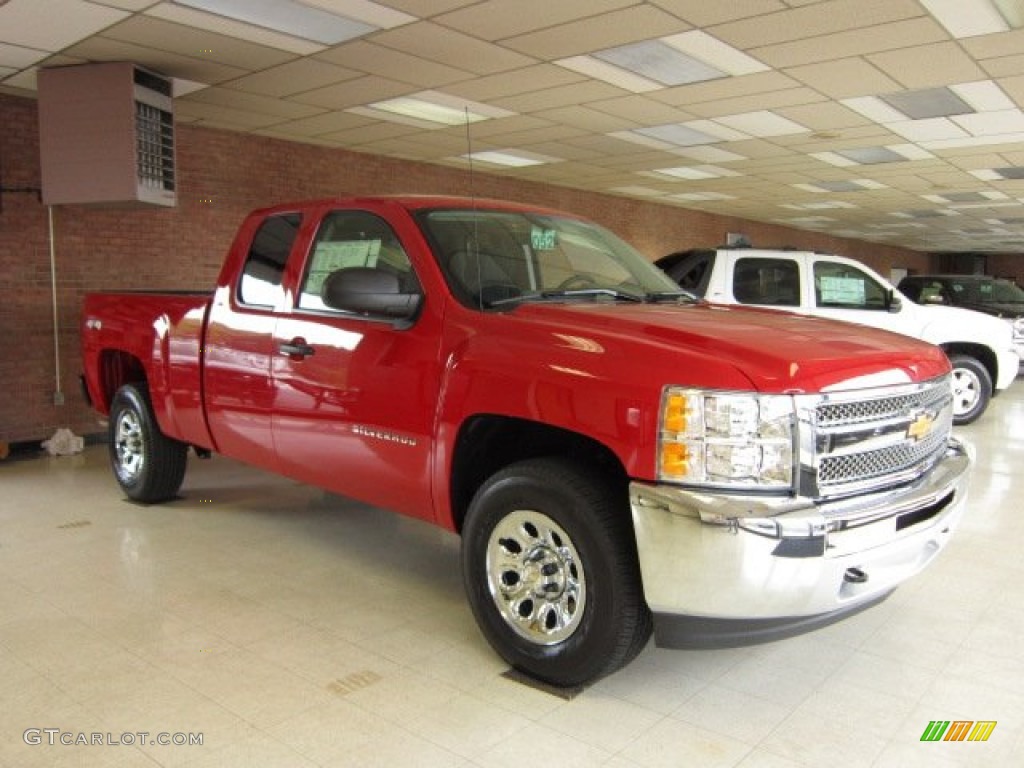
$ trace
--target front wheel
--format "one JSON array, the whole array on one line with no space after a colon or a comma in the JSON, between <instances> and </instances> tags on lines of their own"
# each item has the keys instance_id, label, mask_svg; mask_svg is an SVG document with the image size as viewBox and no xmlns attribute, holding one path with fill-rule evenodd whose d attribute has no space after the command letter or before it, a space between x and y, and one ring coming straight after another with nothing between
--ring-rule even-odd
<instances>
[{"instance_id":1,"label":"front wheel","mask_svg":"<svg viewBox=\"0 0 1024 768\"><path fill-rule=\"evenodd\" d=\"M991 398L993 388L991 376L983 364L973 357L961 354L954 354L949 357L952 369L953 405L953 420L955 425L964 425L972 423L985 411Z\"/></svg>"},{"instance_id":2,"label":"front wheel","mask_svg":"<svg viewBox=\"0 0 1024 768\"><path fill-rule=\"evenodd\" d=\"M149 503L159 502L175 497L183 481L187 460L187 445L168 437L161 432L154 416L147 388L141 384L124 385L114 394L109 415L109 447L111 464L117 481L124 492L132 500Z\"/></svg>"},{"instance_id":3,"label":"front wheel","mask_svg":"<svg viewBox=\"0 0 1024 768\"><path fill-rule=\"evenodd\" d=\"M633 532L625 499L595 473L560 458L522 461L497 473L482 486L471 503L462 535L463 578L469 601L479 626L495 650L511 665L535 678L560 686L580 685L624 667L643 647L651 633L651 617L643 598Z\"/></svg>"}]
</instances>

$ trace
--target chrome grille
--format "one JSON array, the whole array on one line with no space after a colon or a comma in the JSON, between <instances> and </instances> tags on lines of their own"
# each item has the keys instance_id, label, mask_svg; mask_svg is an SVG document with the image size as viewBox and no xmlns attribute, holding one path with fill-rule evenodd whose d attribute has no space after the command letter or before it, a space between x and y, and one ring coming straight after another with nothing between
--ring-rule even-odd
<instances>
[{"instance_id":1,"label":"chrome grille","mask_svg":"<svg viewBox=\"0 0 1024 768\"><path fill-rule=\"evenodd\" d=\"M952 394L949 376L920 384L826 396L815 402L808 419L812 437L809 443L802 441L802 471L807 473L817 496L831 497L883 487L914 479L929 469L945 450L952 425Z\"/></svg>"}]
</instances>

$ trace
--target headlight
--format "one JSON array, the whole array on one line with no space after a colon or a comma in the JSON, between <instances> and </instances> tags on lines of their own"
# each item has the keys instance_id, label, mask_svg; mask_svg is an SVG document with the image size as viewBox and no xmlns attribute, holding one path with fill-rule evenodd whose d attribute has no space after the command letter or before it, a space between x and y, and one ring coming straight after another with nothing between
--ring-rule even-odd
<instances>
[{"instance_id":1,"label":"headlight","mask_svg":"<svg viewBox=\"0 0 1024 768\"><path fill-rule=\"evenodd\" d=\"M741 394L667 387L663 393L659 424L658 476L661 481L710 486L725 486L749 489L785 489L793 486L795 405L791 396Z\"/></svg>"}]
</instances>

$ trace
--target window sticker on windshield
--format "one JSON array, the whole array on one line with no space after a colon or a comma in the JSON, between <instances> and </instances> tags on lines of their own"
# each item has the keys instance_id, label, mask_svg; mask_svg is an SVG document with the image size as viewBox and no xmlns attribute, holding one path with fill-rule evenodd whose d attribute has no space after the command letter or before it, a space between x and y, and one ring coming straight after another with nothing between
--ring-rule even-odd
<instances>
[{"instance_id":1,"label":"window sticker on windshield","mask_svg":"<svg viewBox=\"0 0 1024 768\"><path fill-rule=\"evenodd\" d=\"M821 281L821 299L823 303L855 305L865 305L865 285L863 279L840 277L832 277L822 276Z\"/></svg>"},{"instance_id":2,"label":"window sticker on windshield","mask_svg":"<svg viewBox=\"0 0 1024 768\"><path fill-rule=\"evenodd\" d=\"M544 229L534 226L531 230L531 245L534 251L539 251L552 250L556 248L556 231L552 229Z\"/></svg>"}]
</instances>

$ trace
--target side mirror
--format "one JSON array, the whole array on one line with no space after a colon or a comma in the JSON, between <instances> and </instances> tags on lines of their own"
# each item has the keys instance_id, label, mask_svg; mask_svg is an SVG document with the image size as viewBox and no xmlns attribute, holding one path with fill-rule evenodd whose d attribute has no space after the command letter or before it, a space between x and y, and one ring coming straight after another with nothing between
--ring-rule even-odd
<instances>
[{"instance_id":1,"label":"side mirror","mask_svg":"<svg viewBox=\"0 0 1024 768\"><path fill-rule=\"evenodd\" d=\"M412 320L419 308L423 297L418 293L402 293L398 278L395 274L371 267L354 267L335 271L328 275L324 281L321 292L322 301L330 308L372 317L376 316L393 320Z\"/></svg>"}]
</instances>

